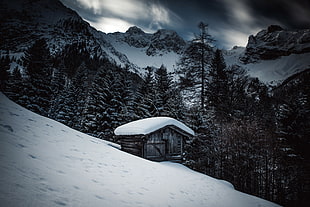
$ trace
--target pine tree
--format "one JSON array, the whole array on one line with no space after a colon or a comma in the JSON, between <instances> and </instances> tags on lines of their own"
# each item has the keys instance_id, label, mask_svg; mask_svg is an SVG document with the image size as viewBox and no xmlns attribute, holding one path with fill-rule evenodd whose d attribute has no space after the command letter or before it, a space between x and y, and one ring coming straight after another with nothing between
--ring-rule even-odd
<instances>
[{"instance_id":1,"label":"pine tree","mask_svg":"<svg viewBox=\"0 0 310 207\"><path fill-rule=\"evenodd\" d=\"M169 108L169 112L170 116L178 120L184 120L185 118L185 111L186 109L182 95L177 83L173 82L171 86L170 94L170 98L168 104Z\"/></svg>"},{"instance_id":2,"label":"pine tree","mask_svg":"<svg viewBox=\"0 0 310 207\"><path fill-rule=\"evenodd\" d=\"M63 89L58 95L55 99L54 101L54 105L53 110L50 116L57 121L58 121L72 128L76 127L76 113L75 109L77 108L76 103L77 105L76 98L76 93L75 86L71 83Z\"/></svg>"},{"instance_id":3,"label":"pine tree","mask_svg":"<svg viewBox=\"0 0 310 207\"><path fill-rule=\"evenodd\" d=\"M277 99L276 108L276 130L278 139L277 146L277 156L276 163L278 167L276 173L278 182L280 181L282 185L278 185L277 194L281 195L276 199L280 200L278 202L288 205L297 206L306 206L309 201L307 194L309 194L310 181L309 177L310 171L310 167L309 163L310 157L309 149L310 119L310 97L310 82L309 80L310 74L309 70L296 75L293 77L285 81L273 91L273 98Z\"/></svg>"},{"instance_id":4,"label":"pine tree","mask_svg":"<svg viewBox=\"0 0 310 207\"><path fill-rule=\"evenodd\" d=\"M1 57L0 62L0 91L4 91L5 86L6 82L7 81L9 76L9 72L8 72L10 68L10 59L8 55L4 56L6 57Z\"/></svg>"},{"instance_id":5,"label":"pine tree","mask_svg":"<svg viewBox=\"0 0 310 207\"><path fill-rule=\"evenodd\" d=\"M103 139L112 140L113 136L113 130L117 127L136 118L137 116L134 109L134 95L131 89L131 83L127 69L122 69L114 65L107 62L98 71L94 81L91 86L82 115L81 128L82 132L88 133Z\"/></svg>"},{"instance_id":6,"label":"pine tree","mask_svg":"<svg viewBox=\"0 0 310 207\"><path fill-rule=\"evenodd\" d=\"M137 115L138 113L140 118L146 118L150 117L154 115L156 110L155 103L155 84L153 68L147 66L146 70L147 70L146 74L142 78L142 83L138 89L137 94L137 102L136 100L137 106Z\"/></svg>"},{"instance_id":7,"label":"pine tree","mask_svg":"<svg viewBox=\"0 0 310 207\"><path fill-rule=\"evenodd\" d=\"M230 119L235 119L239 120L243 118L244 116L248 116L248 110L249 106L247 103L247 97L246 90L248 86L249 79L244 69L238 65L233 65L227 68L226 67L227 72L228 82L228 91L227 102L230 107L230 111L229 113L231 114Z\"/></svg>"},{"instance_id":8,"label":"pine tree","mask_svg":"<svg viewBox=\"0 0 310 207\"><path fill-rule=\"evenodd\" d=\"M171 88L172 80L170 76L168 74L166 67L162 65L160 68L155 71L155 102L156 110L157 110L155 115L158 116L169 116L170 114L169 107L169 103L171 96Z\"/></svg>"},{"instance_id":9,"label":"pine tree","mask_svg":"<svg viewBox=\"0 0 310 207\"><path fill-rule=\"evenodd\" d=\"M206 95L207 94L208 103L207 107L212 110L214 110L216 118L219 120L227 120L230 114L230 107L231 107L228 102L229 93L228 74L226 69L226 65L223 58L222 54L220 50L216 50L215 54L211 61L210 69L208 75L209 81L208 79Z\"/></svg>"},{"instance_id":10,"label":"pine tree","mask_svg":"<svg viewBox=\"0 0 310 207\"><path fill-rule=\"evenodd\" d=\"M221 149L217 137L217 128L214 124L209 114L202 112L199 105L195 107L191 107L189 111L187 112L185 121L195 132L195 136L186 141L185 148L185 157L184 164L192 169L196 170L203 173L214 176L219 177L218 175L216 166L218 162L216 161L220 158L219 153Z\"/></svg>"},{"instance_id":11,"label":"pine tree","mask_svg":"<svg viewBox=\"0 0 310 207\"><path fill-rule=\"evenodd\" d=\"M11 73L9 75L7 83L5 89L5 94L12 100L21 105L20 98L23 94L24 91L23 90L24 82L22 76L18 67L15 67Z\"/></svg>"},{"instance_id":12,"label":"pine tree","mask_svg":"<svg viewBox=\"0 0 310 207\"><path fill-rule=\"evenodd\" d=\"M58 116L59 104L61 104L62 96L65 91L65 89L67 89L68 79L66 76L64 71L65 71L63 64L58 64L55 58L54 61L52 74L51 87L53 94L51 102L51 106L49 111L48 116L54 119Z\"/></svg>"},{"instance_id":13,"label":"pine tree","mask_svg":"<svg viewBox=\"0 0 310 207\"><path fill-rule=\"evenodd\" d=\"M210 59L213 53L211 44L214 40L211 37L208 32L208 25L202 22L198 26L201 33L195 37L190 43L188 47L184 51L179 63L179 67L180 81L181 87L186 88L199 89L200 93L200 98L199 96L200 101L201 109L204 109L205 105L205 95L206 73L207 68L210 64Z\"/></svg>"},{"instance_id":14,"label":"pine tree","mask_svg":"<svg viewBox=\"0 0 310 207\"><path fill-rule=\"evenodd\" d=\"M66 45L63 52L62 51L62 56L63 62L65 66L67 76L70 78L74 77L75 73L76 75L77 70L82 64L86 64L89 60L90 59L90 55L86 47L86 42L83 41L81 42Z\"/></svg>"},{"instance_id":15,"label":"pine tree","mask_svg":"<svg viewBox=\"0 0 310 207\"><path fill-rule=\"evenodd\" d=\"M244 113L249 117L254 117L258 118L262 120L262 122L269 123L274 123L274 113L273 104L267 87L264 83L260 82L258 78L253 78L248 80L248 85L246 89L247 97L246 101L247 109Z\"/></svg>"},{"instance_id":16,"label":"pine tree","mask_svg":"<svg viewBox=\"0 0 310 207\"><path fill-rule=\"evenodd\" d=\"M27 80L28 80L27 85L28 88L24 98L25 104L27 108L39 114L47 116L50 106L52 92L51 87L51 58L45 39L39 39L26 51L24 56L22 60L28 77Z\"/></svg>"},{"instance_id":17,"label":"pine tree","mask_svg":"<svg viewBox=\"0 0 310 207\"><path fill-rule=\"evenodd\" d=\"M137 98L137 93L135 89L133 89L137 86L134 86L134 73L130 72L128 67L126 66L126 67L121 69L120 74L119 92L120 94L122 105L121 118L123 123L124 123L139 119L141 118L136 108L138 105L139 100Z\"/></svg>"}]
</instances>

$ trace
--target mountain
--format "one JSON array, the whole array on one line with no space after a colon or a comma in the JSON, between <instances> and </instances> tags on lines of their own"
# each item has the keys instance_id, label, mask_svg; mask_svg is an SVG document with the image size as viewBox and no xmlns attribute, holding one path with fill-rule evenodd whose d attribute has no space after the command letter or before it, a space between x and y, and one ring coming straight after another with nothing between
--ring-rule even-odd
<instances>
[{"instance_id":1,"label":"mountain","mask_svg":"<svg viewBox=\"0 0 310 207\"><path fill-rule=\"evenodd\" d=\"M144 48L146 55L151 56L159 55L163 55L168 52L174 52L180 55L182 51L186 44L186 43L175 31L162 29L158 30L155 34L148 34L143 31L139 28L135 26L131 27L124 33L117 32L108 34L110 38L117 42L123 42L127 43L131 47L140 48Z\"/></svg>"},{"instance_id":2,"label":"mountain","mask_svg":"<svg viewBox=\"0 0 310 207\"><path fill-rule=\"evenodd\" d=\"M21 107L9 100L1 92L0 97L0 169L0 203L5 206L94 206L167 206L208 206L219 207L223 206L250 207L260 206L269 207L278 205L259 198L236 191L230 183L195 172L179 164L165 162L161 163L153 162L128 154L117 149L116 145L87 135L67 127L53 120L40 116Z\"/></svg>"},{"instance_id":3,"label":"mountain","mask_svg":"<svg viewBox=\"0 0 310 207\"><path fill-rule=\"evenodd\" d=\"M271 25L266 29L259 32L254 36L252 34L249 38L247 46L244 48L240 47L236 47L231 50L225 52L225 59L228 65L238 64L246 69L251 77L258 77L260 80L270 84L275 84L280 83L291 76L310 68L310 29L306 29L293 31L284 29L279 26Z\"/></svg>"},{"instance_id":4,"label":"mountain","mask_svg":"<svg viewBox=\"0 0 310 207\"><path fill-rule=\"evenodd\" d=\"M33 44L35 40L42 38L46 38L51 53L55 55L63 50L65 46L71 44L79 42L86 42L87 49L91 55L109 59L114 62L124 67L127 66L132 70L138 73L142 71L141 69L147 66L153 66L160 67L163 63L171 68L178 59L181 52L186 43L176 32L168 30L160 30L153 34L148 34L136 27L129 28L126 33L120 33L106 34L95 29L82 19L77 13L70 9L65 7L61 2L53 0L41 0L37 1L25 0L17 0L15 1L5 0L0 3L1 7L1 28L0 35L1 37L0 54L4 55L9 52L10 56L18 59L22 56L24 51ZM21 69L23 67L16 62L11 67L18 65Z\"/></svg>"},{"instance_id":5,"label":"mountain","mask_svg":"<svg viewBox=\"0 0 310 207\"><path fill-rule=\"evenodd\" d=\"M71 43L80 39L84 39L88 40L91 37L89 24L82 20L82 18L74 11L63 6L59 1L49 0L34 1L18 0L11 1L7 0L1 1L1 37L3 41L1 41L1 50L9 50L15 53L22 52L33 43L36 39L44 37L49 40L50 51L53 53L59 52L65 43Z\"/></svg>"},{"instance_id":6,"label":"mountain","mask_svg":"<svg viewBox=\"0 0 310 207\"><path fill-rule=\"evenodd\" d=\"M0 34L2 39L0 47L2 54L9 52L11 56L18 58L22 56L24 51L33 44L35 40L42 38L46 39L52 55L54 55L62 51L66 45L68 45L80 42L85 42L87 46L87 49L92 56L96 55L103 58L108 58L112 61L116 61L123 64L130 65L134 70L134 67L128 60L125 55L120 53L114 49L115 48L104 39L105 34L96 30L86 22L74 11L64 6L60 1L50 0L41 0L37 1L27 0L17 0L15 1L5 0L1 2L1 30Z\"/></svg>"},{"instance_id":7,"label":"mountain","mask_svg":"<svg viewBox=\"0 0 310 207\"><path fill-rule=\"evenodd\" d=\"M288 56L292 54L302 54L310 52L310 29L299 30L295 31L286 30L279 26L275 25L271 25L266 29L261 31L255 36L251 35L249 38L248 43L246 47L245 53L242 57L241 60L246 63L254 62L258 60L271 60L276 59L283 56Z\"/></svg>"},{"instance_id":8,"label":"mountain","mask_svg":"<svg viewBox=\"0 0 310 207\"><path fill-rule=\"evenodd\" d=\"M74 11L64 6L60 1L50 0L4 0L0 3L1 7L0 53L2 56L8 53L17 59L11 65L11 70L17 66L21 68L23 67L18 60L23 54L24 51L33 44L35 40L42 38L46 39L52 54L54 55L63 51L65 46L79 42L85 42L89 55L103 58L107 58L111 61L123 67L127 67L132 71L141 75L145 72L144 68L148 66L159 68L161 65L165 65L169 72L175 72L180 56L188 43L174 31L162 29L152 34L146 33L136 26L130 28L124 33L119 32L107 34L92 27L86 22ZM250 75L255 77L259 77L262 81L275 83L280 82L292 75L308 68L310 64L310 29L295 31L286 30L278 26L273 25L261 31L255 36L251 35L246 48L238 48L224 51L227 65L237 64L247 69Z\"/></svg>"},{"instance_id":9,"label":"mountain","mask_svg":"<svg viewBox=\"0 0 310 207\"><path fill-rule=\"evenodd\" d=\"M123 54L127 54L126 55L129 61L140 68L144 68L148 66L155 67L159 68L163 63L171 72L174 67L180 56L183 50L187 43L174 31L162 29L153 34L144 33L140 28L135 26L130 28L124 33L119 32L107 34L106 37L111 44L119 51Z\"/></svg>"}]
</instances>

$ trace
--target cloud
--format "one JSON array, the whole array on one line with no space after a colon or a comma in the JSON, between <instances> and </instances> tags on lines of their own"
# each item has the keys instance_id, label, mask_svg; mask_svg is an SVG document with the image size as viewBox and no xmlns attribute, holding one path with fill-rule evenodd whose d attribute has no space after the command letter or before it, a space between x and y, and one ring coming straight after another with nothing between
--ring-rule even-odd
<instances>
[{"instance_id":1,"label":"cloud","mask_svg":"<svg viewBox=\"0 0 310 207\"><path fill-rule=\"evenodd\" d=\"M225 28L220 28L219 30L215 31L211 31L214 36L221 40L221 47L225 48L223 49L228 49L233 47L234 46L241 46L245 47L247 43L249 35L249 33L238 30L232 29L231 27L227 27ZM258 31L260 30L254 31L253 29L252 34L259 32Z\"/></svg>"},{"instance_id":2,"label":"cloud","mask_svg":"<svg viewBox=\"0 0 310 207\"><path fill-rule=\"evenodd\" d=\"M269 18L265 16L259 16L257 13L253 12L253 5L250 5L248 0L237 0L233 1L229 0L221 0L223 4L226 8L226 14L227 18L226 21L221 23L218 27L213 30L213 34L221 41L221 47L228 48L234 46L246 46L249 36L256 33L265 28L271 24L281 23L276 20Z\"/></svg>"},{"instance_id":3,"label":"cloud","mask_svg":"<svg viewBox=\"0 0 310 207\"><path fill-rule=\"evenodd\" d=\"M232 17L232 21L236 22L240 24L244 24L248 25L249 24L253 24L255 20L254 19L251 14L247 5L241 0L234 1L228 0L224 0L224 1L229 9L227 10L231 12L230 16Z\"/></svg>"},{"instance_id":4,"label":"cloud","mask_svg":"<svg viewBox=\"0 0 310 207\"><path fill-rule=\"evenodd\" d=\"M170 18L168 9L165 8L157 4L152 4L148 9L150 13L151 21L149 25L149 28L152 29L160 29L162 28L162 24L166 24L166 25L171 23L171 19Z\"/></svg>"},{"instance_id":5,"label":"cloud","mask_svg":"<svg viewBox=\"0 0 310 207\"><path fill-rule=\"evenodd\" d=\"M109 32L124 31L124 27L126 27L129 25L140 25L140 27L144 28L148 31L155 31L164 27L168 25L176 25L182 20L176 14L161 4L157 1L131 0L124 0L120 1L110 0L76 0L81 6L87 8L92 14L97 16L97 20L95 21L85 18L87 20L98 29L104 32ZM110 22L106 21L108 20L113 20Z\"/></svg>"},{"instance_id":6,"label":"cloud","mask_svg":"<svg viewBox=\"0 0 310 207\"><path fill-rule=\"evenodd\" d=\"M289 0L237 0L231 2L244 6L245 10L254 21L253 22L254 25L259 25L265 27L269 26L271 24L278 24L284 27L289 28L309 28L310 24L310 9L309 11L310 4L309 0L293 0L295 1ZM229 0L221 0L226 2Z\"/></svg>"},{"instance_id":7,"label":"cloud","mask_svg":"<svg viewBox=\"0 0 310 207\"><path fill-rule=\"evenodd\" d=\"M226 9L226 21L219 26L215 34L219 35L224 45L228 45L231 43L234 45L241 45L245 46L247 39L246 37L268 27L269 25L276 24L284 27L293 29L300 28L305 28L310 26L310 13L309 9L310 3L306 0L252 0L220 0Z\"/></svg>"},{"instance_id":8,"label":"cloud","mask_svg":"<svg viewBox=\"0 0 310 207\"><path fill-rule=\"evenodd\" d=\"M226 47L231 47L234 45L245 45L249 35L254 34L272 24L278 24L283 27L292 29L305 28L309 28L310 24L310 19L309 0L229 0L220 0L208 1L194 0L190 1L186 0L180 0L176 1L168 0L60 0L68 5L68 6L77 10L81 16L99 30L106 32L126 31L130 26L135 25L147 32L153 32L163 28L175 30L186 39L191 39L192 33L197 31L197 25L199 21L204 21L209 24L210 32L218 41L217 44Z\"/></svg>"},{"instance_id":9,"label":"cloud","mask_svg":"<svg viewBox=\"0 0 310 207\"><path fill-rule=\"evenodd\" d=\"M93 13L97 15L108 16L119 17L133 19L141 18L146 17L146 13L144 12L143 12L145 8L145 4L138 0L124 0L120 1L110 0L77 0L80 4L89 9L92 10Z\"/></svg>"},{"instance_id":10,"label":"cloud","mask_svg":"<svg viewBox=\"0 0 310 207\"><path fill-rule=\"evenodd\" d=\"M309 7L305 6L296 2L292 1L293 2L287 2L287 5L290 9L291 7L290 14L297 22L298 20L298 24L303 25L307 25L309 28L310 24L310 14ZM308 6L309 6L310 3L308 3Z\"/></svg>"},{"instance_id":11,"label":"cloud","mask_svg":"<svg viewBox=\"0 0 310 207\"><path fill-rule=\"evenodd\" d=\"M134 26L134 25L124 20L123 20L116 18L104 17L100 17L102 18L99 18L95 21L89 21L91 25L92 26L96 28L98 30L103 31L106 33L112 33L117 31L122 32L126 32L129 27Z\"/></svg>"}]
</instances>

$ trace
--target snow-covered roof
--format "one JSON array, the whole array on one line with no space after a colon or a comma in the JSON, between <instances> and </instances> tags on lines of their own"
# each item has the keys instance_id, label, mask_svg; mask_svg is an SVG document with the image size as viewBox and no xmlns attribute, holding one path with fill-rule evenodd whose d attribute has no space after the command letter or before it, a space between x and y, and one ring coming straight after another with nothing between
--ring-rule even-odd
<instances>
[{"instance_id":1,"label":"snow-covered roof","mask_svg":"<svg viewBox=\"0 0 310 207\"><path fill-rule=\"evenodd\" d=\"M122 125L118 127L114 130L115 135L139 135L143 134L143 135L151 133L157 130L166 126L172 125L179 128L188 133L192 135L194 135L194 131L181 122L169 117L154 117L152 118L148 118L135 121Z\"/></svg>"}]
</instances>

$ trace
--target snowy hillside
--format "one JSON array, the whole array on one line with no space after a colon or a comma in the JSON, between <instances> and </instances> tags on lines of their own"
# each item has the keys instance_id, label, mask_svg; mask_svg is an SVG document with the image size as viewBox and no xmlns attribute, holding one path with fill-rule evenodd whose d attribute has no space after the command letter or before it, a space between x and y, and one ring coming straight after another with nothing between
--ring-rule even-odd
<instances>
[{"instance_id":1,"label":"snowy hillside","mask_svg":"<svg viewBox=\"0 0 310 207\"><path fill-rule=\"evenodd\" d=\"M94 138L74 130L54 121L35 114L23 108L8 100L4 95L0 93L0 201L3 206L109 206L117 207L122 206L196 206L234 206L238 207L247 206L279 206L273 203L234 190L232 186L227 183L193 171L179 164L151 162L125 153L111 146L108 142Z\"/></svg>"},{"instance_id":2,"label":"snowy hillside","mask_svg":"<svg viewBox=\"0 0 310 207\"><path fill-rule=\"evenodd\" d=\"M276 84L281 82L294 74L296 74L310 68L310 53L295 54L291 54L287 56L281 56L275 59L265 60L260 59L255 62L247 63L240 61L240 57L244 55L246 48L240 47L235 48L224 52L224 57L227 65L237 64L241 66L248 72L251 77L257 77L262 81L269 84Z\"/></svg>"},{"instance_id":3,"label":"snowy hillside","mask_svg":"<svg viewBox=\"0 0 310 207\"><path fill-rule=\"evenodd\" d=\"M281 82L291 76L310 68L310 30L308 29L292 31L284 29L276 25L272 25L265 29L259 32L255 35L250 35L246 48L235 48L230 51L227 51L225 59L228 65L236 64L240 65L246 69L251 77L257 77L262 81L267 83L276 84Z\"/></svg>"},{"instance_id":4,"label":"snowy hillside","mask_svg":"<svg viewBox=\"0 0 310 207\"><path fill-rule=\"evenodd\" d=\"M163 55L158 55L150 56L146 54L147 48L149 47L144 47L142 48L131 46L125 42L121 41L118 41L117 39L110 36L111 44L115 47L117 51L122 52L120 53L125 54L129 61L135 65L140 68L145 68L148 66L155 67L159 68L163 63L167 68L169 72L174 72L173 70L176 66L176 62L179 60L180 56L174 52L167 52Z\"/></svg>"},{"instance_id":5,"label":"snowy hillside","mask_svg":"<svg viewBox=\"0 0 310 207\"><path fill-rule=\"evenodd\" d=\"M176 64L180 57L180 55L186 44L185 42L176 32L162 29L153 34L143 32L140 28L134 26L130 28L124 33L119 32L107 34L105 37L112 46L118 51L123 54L125 54L129 61L135 65L140 68L145 68L148 66L155 67L159 68L162 64L166 66L169 72L174 72Z\"/></svg>"}]
</instances>

